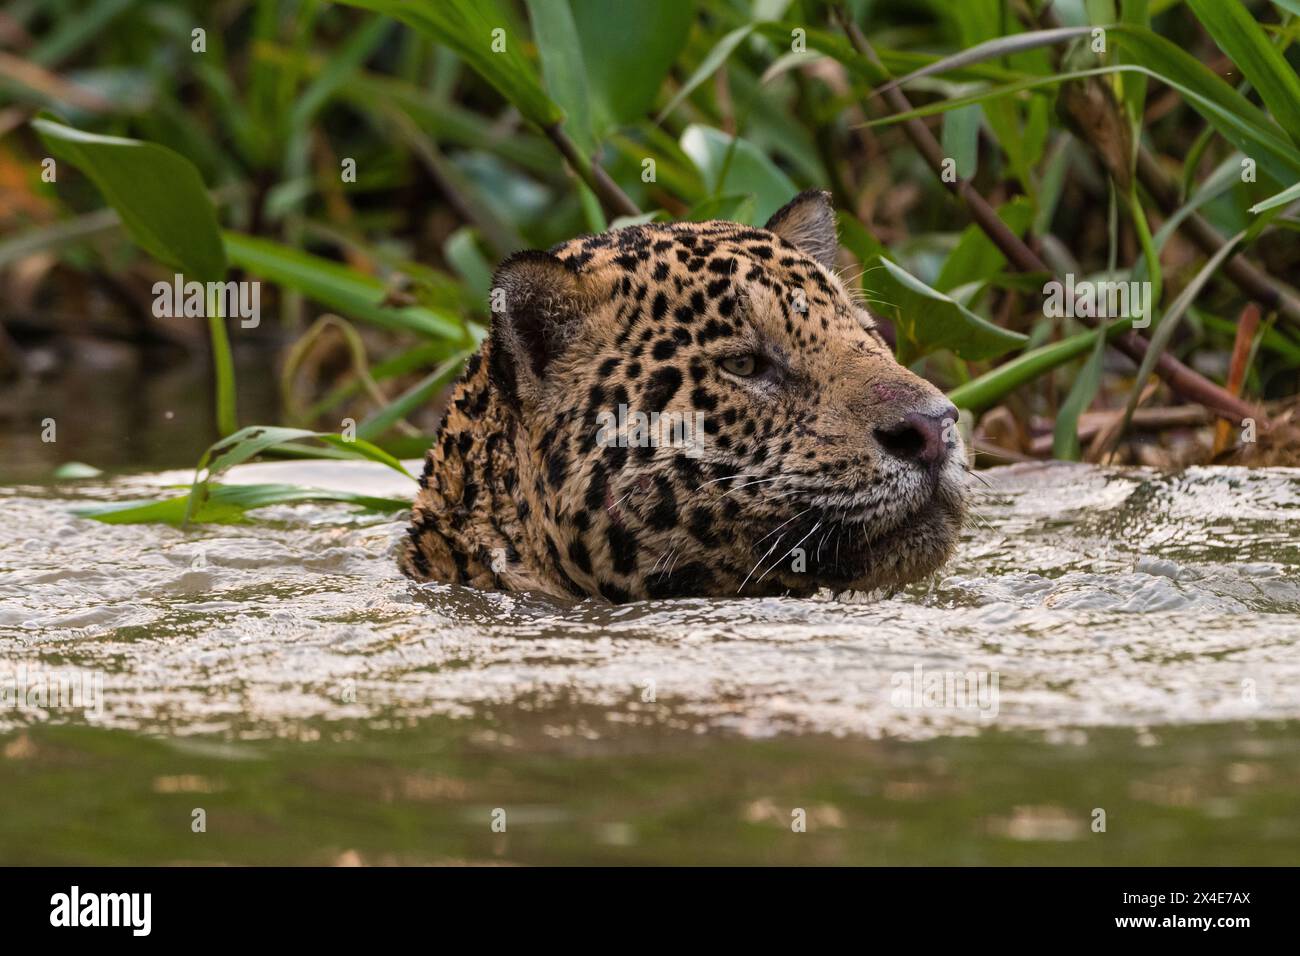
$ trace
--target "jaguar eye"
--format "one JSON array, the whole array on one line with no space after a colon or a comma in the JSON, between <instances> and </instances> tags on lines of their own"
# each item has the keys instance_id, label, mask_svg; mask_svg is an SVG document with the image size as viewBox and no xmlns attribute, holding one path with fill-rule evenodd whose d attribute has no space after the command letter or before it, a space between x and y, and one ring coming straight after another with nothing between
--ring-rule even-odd
<instances>
[{"instance_id":1,"label":"jaguar eye","mask_svg":"<svg viewBox=\"0 0 1300 956\"><path fill-rule=\"evenodd\" d=\"M738 377L752 377L761 369L761 360L752 354L725 357L720 363L723 369L727 372Z\"/></svg>"}]
</instances>

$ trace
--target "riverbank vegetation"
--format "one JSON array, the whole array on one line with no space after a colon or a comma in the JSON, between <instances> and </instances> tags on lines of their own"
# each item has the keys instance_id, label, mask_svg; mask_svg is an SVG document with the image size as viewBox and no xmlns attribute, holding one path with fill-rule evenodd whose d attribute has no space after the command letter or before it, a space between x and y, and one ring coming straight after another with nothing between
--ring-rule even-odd
<instances>
[{"instance_id":1,"label":"riverbank vegetation","mask_svg":"<svg viewBox=\"0 0 1300 956\"><path fill-rule=\"evenodd\" d=\"M1300 4L1292 0L907 0L827 4L810 0L539 0L130 2L126 0L13 0L0 18L0 389L35 388L59 371L65 342L95 336L204 355L210 365L215 454L337 454L388 460L420 454L437 425L441 394L485 332L493 265L510 252L647 219L724 218L759 224L800 188L829 188L840 211L841 272L886 323L899 357L940 385L963 411L978 465L1051 457L1172 467L1195 463L1296 464L1300 377L1300 217ZM279 378L276 420L252 420L241 409L237 354L269 351ZM203 302L217 301L206 283L259 282L258 314L183 315L181 278L204 285ZM159 282L175 308L158 309Z\"/></svg>"}]
</instances>

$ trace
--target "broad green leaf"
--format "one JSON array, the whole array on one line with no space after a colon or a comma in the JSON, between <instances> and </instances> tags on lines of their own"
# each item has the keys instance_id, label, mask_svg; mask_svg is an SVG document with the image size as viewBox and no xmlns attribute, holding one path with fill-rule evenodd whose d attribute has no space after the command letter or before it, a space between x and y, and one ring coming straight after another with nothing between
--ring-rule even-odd
<instances>
[{"instance_id":1,"label":"broad green leaf","mask_svg":"<svg viewBox=\"0 0 1300 956\"><path fill-rule=\"evenodd\" d=\"M186 505L182 523L192 520L207 506L216 479L231 468L275 447L305 440L322 440L331 446L333 453L329 457L341 456L379 462L414 480L397 459L371 443L360 438L346 439L342 436L303 429L273 426L252 426L241 430L209 447L202 455L196 467L194 480L189 493L184 499Z\"/></svg>"},{"instance_id":2,"label":"broad green leaf","mask_svg":"<svg viewBox=\"0 0 1300 956\"><path fill-rule=\"evenodd\" d=\"M163 146L136 140L90 134L43 117L31 123L53 154L79 168L94 184L117 213L131 238L156 260L182 273L187 281L221 282L226 272L226 260L215 210L197 169L185 158ZM227 434L238 428L234 369L226 325L218 309L209 308L208 323L216 383L216 415L219 431Z\"/></svg>"},{"instance_id":3,"label":"broad green leaf","mask_svg":"<svg viewBox=\"0 0 1300 956\"><path fill-rule=\"evenodd\" d=\"M196 470L203 475L202 480L213 480L231 468L283 443L311 440L321 440L344 452L347 457L379 462L414 480L397 459L362 438L349 439L335 433L276 426L249 426L213 445L205 451Z\"/></svg>"},{"instance_id":4,"label":"broad green leaf","mask_svg":"<svg viewBox=\"0 0 1300 956\"><path fill-rule=\"evenodd\" d=\"M478 306L486 310L490 294L493 272L492 267L476 243L475 232L472 227L462 227L451 234L444 244L444 257L461 278Z\"/></svg>"},{"instance_id":5,"label":"broad green leaf","mask_svg":"<svg viewBox=\"0 0 1300 956\"><path fill-rule=\"evenodd\" d=\"M1236 64L1255 89L1281 127L1286 130L1295 146L1300 148L1300 79L1278 49L1272 44L1254 16L1237 0L1188 0L1189 6L1218 45Z\"/></svg>"},{"instance_id":6,"label":"broad green leaf","mask_svg":"<svg viewBox=\"0 0 1300 956\"><path fill-rule=\"evenodd\" d=\"M44 117L31 122L53 154L79 168L94 184L119 215L130 237L156 260L183 273L187 279L201 282L218 281L225 277L226 263L215 210L197 170L187 159L165 147L144 141L86 133Z\"/></svg>"},{"instance_id":7,"label":"broad green leaf","mask_svg":"<svg viewBox=\"0 0 1300 956\"><path fill-rule=\"evenodd\" d=\"M889 258L889 253L885 246L881 243L851 214L843 209L836 213L838 237L841 245L848 249L860 262L865 269L876 257Z\"/></svg>"},{"instance_id":8,"label":"broad green leaf","mask_svg":"<svg viewBox=\"0 0 1300 956\"><path fill-rule=\"evenodd\" d=\"M74 508L72 514L111 524L163 523L179 526L189 523L236 523L244 520L247 511L271 505L315 501L332 501L357 505L365 510L379 512L403 511L411 505L407 500L361 495L344 491L278 484L219 485L210 486L208 498L201 507L187 517L189 494L153 502L123 502Z\"/></svg>"},{"instance_id":9,"label":"broad green leaf","mask_svg":"<svg viewBox=\"0 0 1300 956\"><path fill-rule=\"evenodd\" d=\"M693 124L683 132L680 143L682 149L696 165L713 195L751 194L755 201L754 217L750 224L761 225L799 191L788 177L757 147L745 140L736 138L711 127Z\"/></svg>"},{"instance_id":10,"label":"broad green leaf","mask_svg":"<svg viewBox=\"0 0 1300 956\"><path fill-rule=\"evenodd\" d=\"M663 80L686 41L694 18L694 0L570 0L582 50L596 128L600 132L640 120L652 109Z\"/></svg>"},{"instance_id":11,"label":"broad green leaf","mask_svg":"<svg viewBox=\"0 0 1300 956\"><path fill-rule=\"evenodd\" d=\"M967 360L979 360L997 357L1026 342L1026 336L1000 328L979 316L951 297L925 284L888 259L881 258L876 261L883 268L864 275L863 287L882 307L876 310L888 314L894 324L899 361L906 365L931 352L944 348Z\"/></svg>"},{"instance_id":12,"label":"broad green leaf","mask_svg":"<svg viewBox=\"0 0 1300 956\"><path fill-rule=\"evenodd\" d=\"M339 0L346 4L371 10L405 22L424 35L453 50L510 102L528 119L544 128L563 120L563 112L545 93L532 66L522 53L526 39L510 33L508 27L511 21L500 9L496 0L352 0Z\"/></svg>"},{"instance_id":13,"label":"broad green leaf","mask_svg":"<svg viewBox=\"0 0 1300 956\"><path fill-rule=\"evenodd\" d=\"M387 292L382 282L340 264L268 240L228 231L224 235L227 252L232 263L253 275L289 287L342 314L386 328L407 330L427 337L458 339L467 334L458 317L422 306L386 307L381 305ZM481 338L482 330L469 325L470 333Z\"/></svg>"},{"instance_id":14,"label":"broad green leaf","mask_svg":"<svg viewBox=\"0 0 1300 956\"><path fill-rule=\"evenodd\" d=\"M1015 390L1064 363L1085 353L1095 345L1095 332L1089 331L1021 354L992 370L948 392L948 398L959 408L978 412L993 405ZM1107 340L1131 327L1132 319L1123 319L1112 324L1106 331Z\"/></svg>"},{"instance_id":15,"label":"broad green leaf","mask_svg":"<svg viewBox=\"0 0 1300 956\"><path fill-rule=\"evenodd\" d=\"M958 244L948 256L935 282L937 291L947 292L972 282L982 282L1001 270L1007 259L978 225L971 225L964 230ZM1015 198L998 209L997 216L1018 236L1023 236L1033 216L1033 204L1024 196Z\"/></svg>"},{"instance_id":16,"label":"broad green leaf","mask_svg":"<svg viewBox=\"0 0 1300 956\"><path fill-rule=\"evenodd\" d=\"M592 120L590 113L590 94L581 44L568 0L527 0L529 15L541 59L543 79L551 96L566 114L565 128L578 146L589 153L594 147Z\"/></svg>"},{"instance_id":17,"label":"broad green leaf","mask_svg":"<svg viewBox=\"0 0 1300 956\"><path fill-rule=\"evenodd\" d=\"M1123 98L1130 120L1135 128L1135 142L1138 138L1136 134L1143 121L1147 88L1147 80L1143 74L1130 72L1121 75L1121 83ZM1122 22L1140 28L1149 28L1150 24L1149 0L1122 0L1120 17ZM1121 61L1131 62L1131 57L1125 49L1120 50Z\"/></svg>"},{"instance_id":18,"label":"broad green leaf","mask_svg":"<svg viewBox=\"0 0 1300 956\"><path fill-rule=\"evenodd\" d=\"M983 114L980 106L976 104L945 114L941 142L944 157L953 159L955 163L955 173L959 179L973 179L978 169L978 155L979 133Z\"/></svg>"},{"instance_id":19,"label":"broad green leaf","mask_svg":"<svg viewBox=\"0 0 1300 956\"><path fill-rule=\"evenodd\" d=\"M1254 158L1277 182L1288 182L1300 174L1300 149L1288 142L1272 119L1190 53L1149 29L1129 24L1121 24L1108 30L1123 52L1131 54L1133 70L1164 82L1181 92L1193 107L1230 142L1246 155Z\"/></svg>"}]
</instances>

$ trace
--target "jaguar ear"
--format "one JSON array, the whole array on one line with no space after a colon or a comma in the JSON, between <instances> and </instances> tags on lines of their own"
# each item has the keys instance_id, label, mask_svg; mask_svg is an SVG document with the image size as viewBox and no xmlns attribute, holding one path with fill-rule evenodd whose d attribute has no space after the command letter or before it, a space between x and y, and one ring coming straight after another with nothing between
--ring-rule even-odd
<instances>
[{"instance_id":1,"label":"jaguar ear","mask_svg":"<svg viewBox=\"0 0 1300 956\"><path fill-rule=\"evenodd\" d=\"M835 217L831 195L827 190L809 189L800 193L773 215L764 227L779 236L828 269L834 268L838 246Z\"/></svg>"},{"instance_id":2,"label":"jaguar ear","mask_svg":"<svg viewBox=\"0 0 1300 956\"><path fill-rule=\"evenodd\" d=\"M491 324L491 372L498 388L512 401L520 397L534 398L554 360L561 354L578 327L588 300L581 277L563 261L546 252L530 250L516 253L505 260L496 271L490 292Z\"/></svg>"}]
</instances>

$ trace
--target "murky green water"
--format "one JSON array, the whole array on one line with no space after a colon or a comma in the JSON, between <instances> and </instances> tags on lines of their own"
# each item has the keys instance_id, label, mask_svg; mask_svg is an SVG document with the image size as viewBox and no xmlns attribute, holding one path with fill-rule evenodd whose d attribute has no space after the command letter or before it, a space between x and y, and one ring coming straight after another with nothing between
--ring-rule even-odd
<instances>
[{"instance_id":1,"label":"murky green water","mask_svg":"<svg viewBox=\"0 0 1300 956\"><path fill-rule=\"evenodd\" d=\"M386 556L402 525L329 505L264 509L257 524L192 529L99 525L68 513L77 502L148 497L184 473L3 488L0 536L0 862L161 862L1148 863L1296 863L1300 847L1300 470L1195 469L1176 476L1059 465L988 471L960 554L933 583L884 600L680 601L613 608L408 584ZM234 477L404 493L385 473L355 463L249 465ZM40 696L59 680L85 694L70 706ZM206 816L206 832L192 832L196 809ZM2 696L23 677L29 694Z\"/></svg>"}]
</instances>

